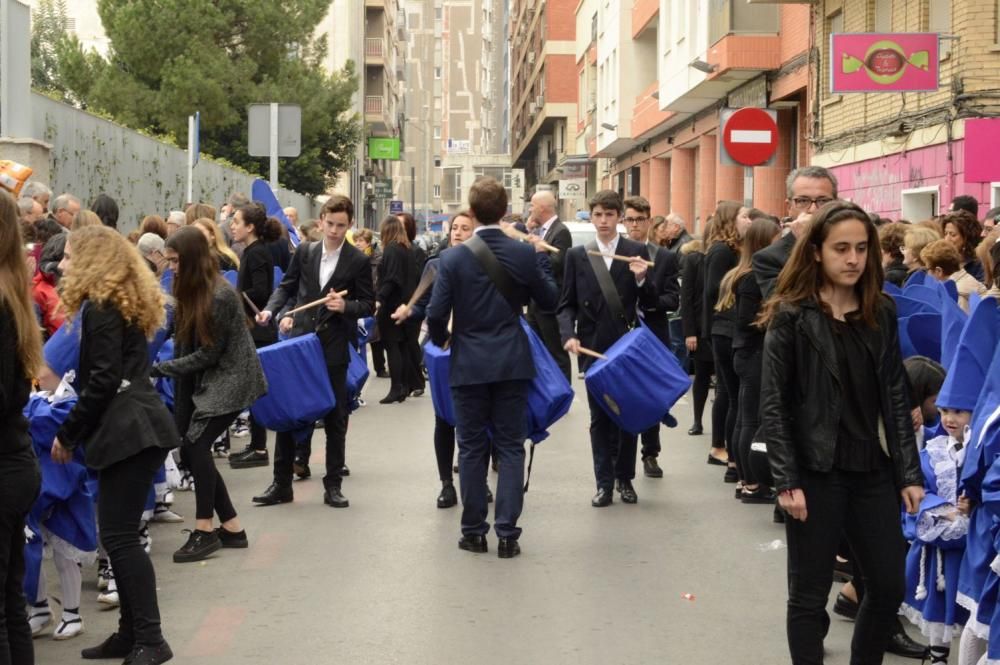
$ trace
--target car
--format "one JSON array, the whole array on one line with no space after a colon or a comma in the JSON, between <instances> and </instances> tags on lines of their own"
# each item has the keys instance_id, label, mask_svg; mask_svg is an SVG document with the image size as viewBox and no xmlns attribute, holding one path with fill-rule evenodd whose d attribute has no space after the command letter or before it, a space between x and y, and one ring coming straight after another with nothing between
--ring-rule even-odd
<instances>
[{"instance_id":1,"label":"car","mask_svg":"<svg viewBox=\"0 0 1000 665\"><path fill-rule=\"evenodd\" d=\"M572 238L572 246L585 245L595 238L596 231L592 223L588 222L565 221L564 224L570 231ZM627 236L627 232L623 224L618 224L618 231L620 235Z\"/></svg>"}]
</instances>

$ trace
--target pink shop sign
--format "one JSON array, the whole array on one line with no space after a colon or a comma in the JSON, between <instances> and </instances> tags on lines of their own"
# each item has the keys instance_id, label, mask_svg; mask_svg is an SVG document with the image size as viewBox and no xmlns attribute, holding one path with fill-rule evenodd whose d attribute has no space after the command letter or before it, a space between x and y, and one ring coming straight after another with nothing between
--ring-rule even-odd
<instances>
[{"instance_id":1,"label":"pink shop sign","mask_svg":"<svg viewBox=\"0 0 1000 665\"><path fill-rule=\"evenodd\" d=\"M936 91L939 86L938 78L939 66L939 33L843 33L830 35L831 94L860 92Z\"/></svg>"}]
</instances>

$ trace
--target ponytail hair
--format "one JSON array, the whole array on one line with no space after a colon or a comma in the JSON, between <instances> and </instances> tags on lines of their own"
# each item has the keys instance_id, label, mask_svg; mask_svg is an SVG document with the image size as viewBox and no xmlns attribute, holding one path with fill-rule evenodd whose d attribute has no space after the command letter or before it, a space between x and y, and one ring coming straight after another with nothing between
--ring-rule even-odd
<instances>
[{"instance_id":1,"label":"ponytail hair","mask_svg":"<svg viewBox=\"0 0 1000 665\"><path fill-rule=\"evenodd\" d=\"M268 243L274 242L282 238L284 231L284 225L275 217L267 217L263 231L258 233L258 238Z\"/></svg>"}]
</instances>

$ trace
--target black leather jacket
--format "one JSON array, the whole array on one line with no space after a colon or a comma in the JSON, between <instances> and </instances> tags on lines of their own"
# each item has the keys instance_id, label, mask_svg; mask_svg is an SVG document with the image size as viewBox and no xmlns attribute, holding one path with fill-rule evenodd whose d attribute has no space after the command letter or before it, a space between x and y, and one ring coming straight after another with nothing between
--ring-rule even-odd
<instances>
[{"instance_id":1,"label":"black leather jacket","mask_svg":"<svg viewBox=\"0 0 1000 665\"><path fill-rule=\"evenodd\" d=\"M796 307L783 308L774 317L765 336L761 396L761 438L766 443L776 489L780 491L802 487L799 477L800 467L825 473L832 469L841 411L843 407L843 388L838 375L838 366L832 333L824 312L816 302L808 302ZM898 338L895 303L885 296L878 311L878 329L865 329L864 339L878 376L882 428L880 442L890 458L897 488L924 484L911 420L907 389Z\"/></svg>"}]
</instances>

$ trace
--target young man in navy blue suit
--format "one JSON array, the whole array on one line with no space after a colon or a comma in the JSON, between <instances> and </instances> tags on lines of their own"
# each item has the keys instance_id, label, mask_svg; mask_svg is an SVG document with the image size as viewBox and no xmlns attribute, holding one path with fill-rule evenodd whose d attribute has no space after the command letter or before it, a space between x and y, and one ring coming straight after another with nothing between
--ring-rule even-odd
<instances>
[{"instance_id":1,"label":"young man in navy blue suit","mask_svg":"<svg viewBox=\"0 0 1000 665\"><path fill-rule=\"evenodd\" d=\"M647 279L648 251L645 245L620 236L617 229L623 210L622 200L615 191L605 190L597 193L589 202L591 220L597 232L596 239L587 245L573 247L566 255L563 287L557 314L562 340L567 351L578 354L581 346L600 353L605 351L636 324L637 305L643 309L656 308L656 293L651 279ZM611 505L615 480L623 502L635 504L638 499L631 482L635 475L637 436L619 430L592 395L588 394L590 413L590 434L597 487L597 493L591 501L594 508ZM608 271L623 310L616 314L604 295L594 269ZM585 371L593 361L584 355L580 360L581 370ZM603 256L591 261L588 250L598 250ZM612 255L631 257L628 262L611 259Z\"/></svg>"},{"instance_id":2,"label":"young man in navy blue suit","mask_svg":"<svg viewBox=\"0 0 1000 665\"><path fill-rule=\"evenodd\" d=\"M495 508L495 524L500 558L511 558L520 554L518 521L523 502L525 443L527 436L527 393L535 372L529 342L519 320L524 306L532 298L544 308L554 308L559 299L547 254L534 242L535 247L508 238L497 225L508 208L505 188L493 178L480 178L469 190L469 207L480 226L474 231L507 276L511 292L504 297L470 246L477 238L442 252L432 297L425 314L431 339L438 346L451 345L450 382L456 418L462 512L460 548L472 552L488 552L486 535L489 531L486 478L491 437L499 463ZM453 320L451 333L448 328L449 319Z\"/></svg>"}]
</instances>

